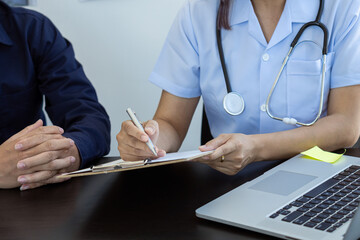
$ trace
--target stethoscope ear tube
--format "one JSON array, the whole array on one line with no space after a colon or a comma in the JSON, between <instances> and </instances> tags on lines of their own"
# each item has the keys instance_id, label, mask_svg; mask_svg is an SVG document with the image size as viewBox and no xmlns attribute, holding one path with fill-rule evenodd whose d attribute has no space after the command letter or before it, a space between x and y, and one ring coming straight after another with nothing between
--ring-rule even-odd
<instances>
[{"instance_id":1,"label":"stethoscope ear tube","mask_svg":"<svg viewBox=\"0 0 360 240\"><path fill-rule=\"evenodd\" d=\"M327 47L328 48L327 44L328 42L328 32L327 28L323 23L315 21L310 22L306 23L301 27L301 28L295 37L290 46L293 48L295 47L299 40L301 36L306 29L307 28L311 26L316 26L320 28L323 32L323 43L322 54L325 55L326 55L328 51Z\"/></svg>"},{"instance_id":2,"label":"stethoscope ear tube","mask_svg":"<svg viewBox=\"0 0 360 240\"><path fill-rule=\"evenodd\" d=\"M316 26L320 28L323 32L324 36L323 43L323 47L322 54L325 55L326 55L328 51L327 47L328 48L327 44L328 42L328 30L326 26L322 23L320 21L323 11L324 7L324 0L320 0L319 3L319 7L317 15L315 21L312 21L307 23L303 25L292 42L290 46L293 48L295 47L299 40L301 36L306 29L307 28L311 26Z\"/></svg>"}]
</instances>

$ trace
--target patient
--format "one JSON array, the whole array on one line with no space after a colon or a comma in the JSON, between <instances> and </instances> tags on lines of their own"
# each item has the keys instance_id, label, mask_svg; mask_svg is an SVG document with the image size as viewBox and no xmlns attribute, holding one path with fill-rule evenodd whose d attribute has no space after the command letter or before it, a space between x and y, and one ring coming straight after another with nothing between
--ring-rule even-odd
<instances>
[{"instance_id":1,"label":"patient","mask_svg":"<svg viewBox=\"0 0 360 240\"><path fill-rule=\"evenodd\" d=\"M98 101L95 90L85 75L82 66L75 60L74 53L71 43L64 39L54 25L44 16L36 12L21 8L12 8L0 1L0 118L0 188L9 188L18 187L22 190L34 188L47 184L63 181L55 176L63 172L76 170L87 165L93 160L109 153L110 137L110 125L109 118L105 110ZM45 102L45 109L54 126L46 126L45 117L43 110L43 102Z\"/></svg>"}]
</instances>

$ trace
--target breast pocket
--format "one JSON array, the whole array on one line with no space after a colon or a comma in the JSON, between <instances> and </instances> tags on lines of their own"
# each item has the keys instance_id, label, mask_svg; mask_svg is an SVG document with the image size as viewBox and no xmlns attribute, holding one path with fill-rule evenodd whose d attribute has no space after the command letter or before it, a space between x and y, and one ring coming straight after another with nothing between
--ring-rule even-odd
<instances>
[{"instance_id":1,"label":"breast pocket","mask_svg":"<svg viewBox=\"0 0 360 240\"><path fill-rule=\"evenodd\" d=\"M319 111L319 108L321 96L322 59L312 60L301 60L291 59L287 64L287 100L288 116L297 119L299 122L308 123L312 122L316 117ZM327 57L325 66L324 95L323 104L324 102L323 112L326 112L326 106L329 89L330 72L333 54L331 52Z\"/></svg>"}]
</instances>

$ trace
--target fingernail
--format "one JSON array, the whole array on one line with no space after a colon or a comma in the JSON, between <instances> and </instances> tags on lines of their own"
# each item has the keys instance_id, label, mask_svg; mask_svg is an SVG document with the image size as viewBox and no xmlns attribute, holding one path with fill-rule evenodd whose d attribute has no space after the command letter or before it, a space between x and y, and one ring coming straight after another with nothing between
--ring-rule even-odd
<instances>
[{"instance_id":1,"label":"fingernail","mask_svg":"<svg viewBox=\"0 0 360 240\"><path fill-rule=\"evenodd\" d=\"M25 169L26 167L26 165L24 163L20 162L17 163L17 168L20 169Z\"/></svg>"},{"instance_id":2,"label":"fingernail","mask_svg":"<svg viewBox=\"0 0 360 240\"><path fill-rule=\"evenodd\" d=\"M18 180L18 182L23 184L26 183L27 179L24 177L19 177Z\"/></svg>"},{"instance_id":3,"label":"fingernail","mask_svg":"<svg viewBox=\"0 0 360 240\"><path fill-rule=\"evenodd\" d=\"M58 127L59 131L61 134L65 132L64 131L61 127Z\"/></svg>"},{"instance_id":4,"label":"fingernail","mask_svg":"<svg viewBox=\"0 0 360 240\"><path fill-rule=\"evenodd\" d=\"M210 159L209 156L204 156L203 159L205 160L209 160Z\"/></svg>"},{"instance_id":5,"label":"fingernail","mask_svg":"<svg viewBox=\"0 0 360 240\"><path fill-rule=\"evenodd\" d=\"M146 130L149 134L153 134L154 133L154 129L151 127L147 127L145 128Z\"/></svg>"},{"instance_id":6,"label":"fingernail","mask_svg":"<svg viewBox=\"0 0 360 240\"><path fill-rule=\"evenodd\" d=\"M166 156L166 152L164 150L160 150L158 153L159 156Z\"/></svg>"},{"instance_id":7,"label":"fingernail","mask_svg":"<svg viewBox=\"0 0 360 240\"><path fill-rule=\"evenodd\" d=\"M74 145L74 141L71 139L69 140L70 144L70 145Z\"/></svg>"},{"instance_id":8,"label":"fingernail","mask_svg":"<svg viewBox=\"0 0 360 240\"><path fill-rule=\"evenodd\" d=\"M29 186L27 185L22 185L20 188L21 192L22 191L29 189Z\"/></svg>"},{"instance_id":9,"label":"fingernail","mask_svg":"<svg viewBox=\"0 0 360 240\"><path fill-rule=\"evenodd\" d=\"M21 144L15 144L15 150L18 150L22 148L24 146Z\"/></svg>"},{"instance_id":10,"label":"fingernail","mask_svg":"<svg viewBox=\"0 0 360 240\"><path fill-rule=\"evenodd\" d=\"M74 163L76 161L75 157L71 156L70 159L71 163Z\"/></svg>"},{"instance_id":11,"label":"fingernail","mask_svg":"<svg viewBox=\"0 0 360 240\"><path fill-rule=\"evenodd\" d=\"M141 138L142 141L147 141L148 139L149 138L145 135L142 135Z\"/></svg>"},{"instance_id":12,"label":"fingernail","mask_svg":"<svg viewBox=\"0 0 360 240\"><path fill-rule=\"evenodd\" d=\"M212 150L212 149L208 144L207 146L206 144L199 147L203 150Z\"/></svg>"}]
</instances>

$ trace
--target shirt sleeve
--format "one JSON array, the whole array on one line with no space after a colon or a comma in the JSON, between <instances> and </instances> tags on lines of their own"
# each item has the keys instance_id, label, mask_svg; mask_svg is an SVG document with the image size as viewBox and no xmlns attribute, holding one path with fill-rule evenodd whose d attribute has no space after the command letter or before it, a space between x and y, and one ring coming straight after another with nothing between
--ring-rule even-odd
<instances>
[{"instance_id":1,"label":"shirt sleeve","mask_svg":"<svg viewBox=\"0 0 360 240\"><path fill-rule=\"evenodd\" d=\"M334 52L335 52L333 65L331 73L331 88L335 88L356 85L360 84L360 47L359 49L360 41L360 32L359 9L360 7L358 3L360 1L353 1L353 3L349 8L344 15L343 22L338 20L338 26L342 26L335 37L334 46Z\"/></svg>"},{"instance_id":2,"label":"shirt sleeve","mask_svg":"<svg viewBox=\"0 0 360 240\"><path fill-rule=\"evenodd\" d=\"M198 48L191 20L190 4L188 0L179 12L169 32L166 40L157 62L152 73L151 74L149 80L156 85L170 93L177 96L187 98L197 97L201 95L201 92L199 84L199 80L200 70Z\"/></svg>"},{"instance_id":3,"label":"shirt sleeve","mask_svg":"<svg viewBox=\"0 0 360 240\"><path fill-rule=\"evenodd\" d=\"M37 27L32 35L38 41L31 43L31 49L35 64L40 91L45 95L45 109L54 125L61 126L65 131L64 136L73 139L79 151L81 158L81 168L89 165L91 161L108 153L110 148L110 123L109 118L104 108L98 101L95 89L87 78L80 63L76 61L71 43L65 39L51 22L46 18L41 22L41 26Z\"/></svg>"}]
</instances>

